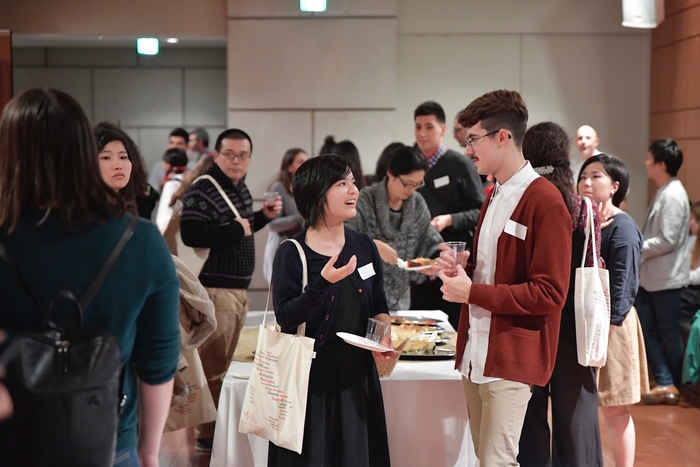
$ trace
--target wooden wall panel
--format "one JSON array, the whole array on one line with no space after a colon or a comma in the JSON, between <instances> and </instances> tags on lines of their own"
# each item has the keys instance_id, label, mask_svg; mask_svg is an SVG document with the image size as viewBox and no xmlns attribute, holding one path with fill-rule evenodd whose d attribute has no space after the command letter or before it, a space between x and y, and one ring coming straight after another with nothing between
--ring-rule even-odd
<instances>
[{"instance_id":1,"label":"wooden wall panel","mask_svg":"<svg viewBox=\"0 0 700 467\"><path fill-rule=\"evenodd\" d=\"M697 182L697 176L700 172L700 81L698 77L700 70L700 0L665 0L666 19L652 34L650 101L650 140L668 137L676 139L683 150L684 160L678 176L685 186L691 200L700 200L700 186ZM650 197L656 191L656 187L650 184L649 190Z\"/></svg>"},{"instance_id":2,"label":"wooden wall panel","mask_svg":"<svg viewBox=\"0 0 700 467\"><path fill-rule=\"evenodd\" d=\"M697 5L679 14L671 15L666 12L667 17L654 31L652 38L652 47L655 48L690 37L700 35L700 0Z\"/></svg>"},{"instance_id":3,"label":"wooden wall panel","mask_svg":"<svg viewBox=\"0 0 700 467\"><path fill-rule=\"evenodd\" d=\"M700 0L665 0L665 12L666 16L674 15L685 10L697 5L700 5Z\"/></svg>"},{"instance_id":4,"label":"wooden wall panel","mask_svg":"<svg viewBox=\"0 0 700 467\"><path fill-rule=\"evenodd\" d=\"M12 61L11 32L4 30L0 30L0 112L4 107L5 105L12 97L13 86L12 81Z\"/></svg>"}]
</instances>

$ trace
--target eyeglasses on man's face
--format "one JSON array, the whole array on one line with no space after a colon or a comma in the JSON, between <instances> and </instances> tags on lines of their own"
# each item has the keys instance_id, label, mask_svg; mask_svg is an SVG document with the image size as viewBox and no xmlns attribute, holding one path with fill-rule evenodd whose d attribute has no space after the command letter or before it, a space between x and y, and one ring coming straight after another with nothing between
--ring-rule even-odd
<instances>
[{"instance_id":1,"label":"eyeglasses on man's face","mask_svg":"<svg viewBox=\"0 0 700 467\"><path fill-rule=\"evenodd\" d=\"M423 180L422 179L420 183L409 182L405 182L401 177L402 176L397 176L397 177L401 183L404 187L404 188L417 189L421 188L425 185L425 181Z\"/></svg>"},{"instance_id":2,"label":"eyeglasses on man's face","mask_svg":"<svg viewBox=\"0 0 700 467\"><path fill-rule=\"evenodd\" d=\"M473 144L477 141L488 136L498 133L500 129L488 133L484 135L474 138L466 138L465 143L467 148L473 151L475 149L474 148Z\"/></svg>"},{"instance_id":3,"label":"eyeglasses on man's face","mask_svg":"<svg viewBox=\"0 0 700 467\"><path fill-rule=\"evenodd\" d=\"M236 154L235 152L231 151L227 151L225 152L220 152L218 153L226 158L226 159L230 160L234 160L237 158L241 161L245 161L251 157L250 153L244 152L240 154Z\"/></svg>"}]
</instances>

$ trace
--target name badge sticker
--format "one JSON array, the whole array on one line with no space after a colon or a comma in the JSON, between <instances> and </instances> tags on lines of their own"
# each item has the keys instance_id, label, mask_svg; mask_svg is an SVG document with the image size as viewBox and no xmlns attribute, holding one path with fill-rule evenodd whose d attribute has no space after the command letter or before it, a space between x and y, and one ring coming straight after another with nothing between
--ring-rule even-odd
<instances>
[{"instance_id":1,"label":"name badge sticker","mask_svg":"<svg viewBox=\"0 0 700 467\"><path fill-rule=\"evenodd\" d=\"M365 280L377 274L376 273L374 269L374 268L372 263L369 263L364 266L360 267L358 270L358 272L362 280Z\"/></svg>"},{"instance_id":2,"label":"name badge sticker","mask_svg":"<svg viewBox=\"0 0 700 467\"><path fill-rule=\"evenodd\" d=\"M450 182L449 175L444 175L446 176L440 177L435 179L433 183L435 188L439 188L443 186L449 185Z\"/></svg>"},{"instance_id":3,"label":"name badge sticker","mask_svg":"<svg viewBox=\"0 0 700 467\"><path fill-rule=\"evenodd\" d=\"M505 226L504 231L509 234L518 238L524 241L526 238L528 228L523 225L508 219Z\"/></svg>"}]
</instances>

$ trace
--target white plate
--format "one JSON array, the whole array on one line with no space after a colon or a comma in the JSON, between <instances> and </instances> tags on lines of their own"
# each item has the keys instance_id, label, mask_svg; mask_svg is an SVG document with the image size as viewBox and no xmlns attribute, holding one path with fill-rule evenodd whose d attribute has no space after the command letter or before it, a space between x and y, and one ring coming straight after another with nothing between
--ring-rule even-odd
<instances>
[{"instance_id":1,"label":"white plate","mask_svg":"<svg viewBox=\"0 0 700 467\"><path fill-rule=\"evenodd\" d=\"M363 337L344 332L336 332L337 336L344 340L347 343L357 347L372 351L376 351L383 352L392 351L395 349L383 345Z\"/></svg>"},{"instance_id":2,"label":"white plate","mask_svg":"<svg viewBox=\"0 0 700 467\"><path fill-rule=\"evenodd\" d=\"M419 271L428 269L432 267L432 265L428 265L413 267L408 267L407 262L401 259L397 259L397 266L401 269L403 269L409 271Z\"/></svg>"}]
</instances>

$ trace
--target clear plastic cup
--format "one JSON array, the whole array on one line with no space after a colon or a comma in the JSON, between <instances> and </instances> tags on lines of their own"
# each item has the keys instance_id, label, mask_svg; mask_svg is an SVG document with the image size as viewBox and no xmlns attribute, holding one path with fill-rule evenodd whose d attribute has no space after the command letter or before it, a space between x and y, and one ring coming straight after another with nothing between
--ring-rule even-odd
<instances>
[{"instance_id":1,"label":"clear plastic cup","mask_svg":"<svg viewBox=\"0 0 700 467\"><path fill-rule=\"evenodd\" d=\"M446 242L446 245L452 250L453 256L457 263L459 265L458 254L459 253L466 251L466 242L458 241L449 241L451 242Z\"/></svg>"},{"instance_id":2,"label":"clear plastic cup","mask_svg":"<svg viewBox=\"0 0 700 467\"><path fill-rule=\"evenodd\" d=\"M390 328L391 324L373 318L369 318L367 327L366 338L375 342L381 343L382 337L390 335Z\"/></svg>"},{"instance_id":3,"label":"clear plastic cup","mask_svg":"<svg viewBox=\"0 0 700 467\"><path fill-rule=\"evenodd\" d=\"M267 203L269 203L275 200L279 195L280 194L276 191L270 191L264 193L265 201Z\"/></svg>"}]
</instances>

